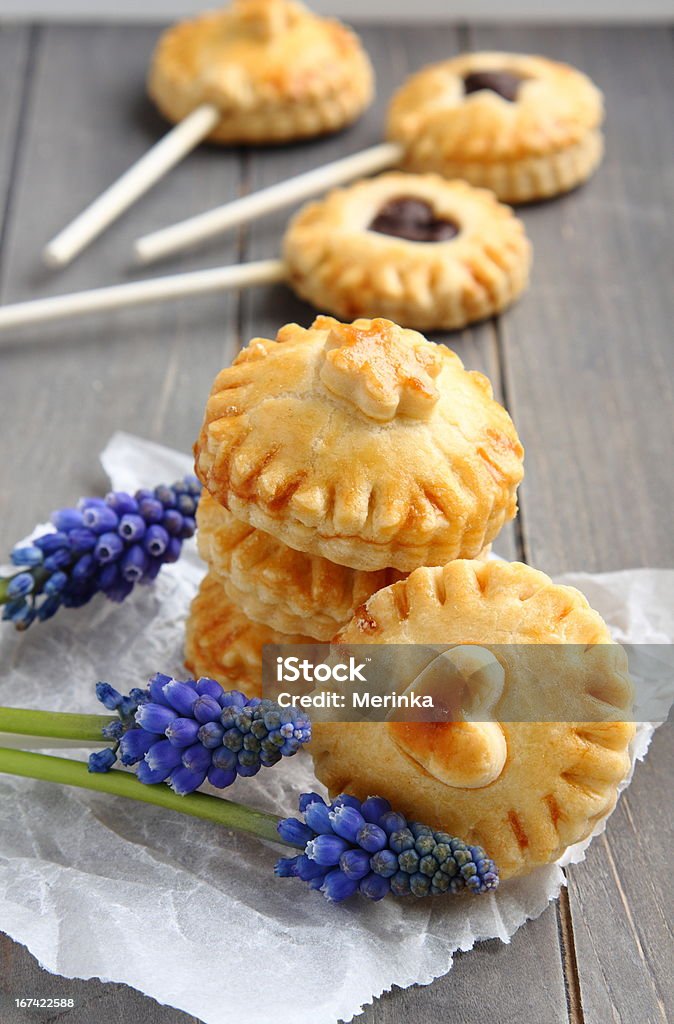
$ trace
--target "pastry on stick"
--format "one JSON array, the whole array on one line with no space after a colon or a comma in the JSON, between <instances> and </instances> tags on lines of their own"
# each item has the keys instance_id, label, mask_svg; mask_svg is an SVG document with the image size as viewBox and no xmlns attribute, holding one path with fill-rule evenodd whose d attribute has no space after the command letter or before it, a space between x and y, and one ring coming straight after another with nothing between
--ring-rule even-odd
<instances>
[{"instance_id":1,"label":"pastry on stick","mask_svg":"<svg viewBox=\"0 0 674 1024\"><path fill-rule=\"evenodd\" d=\"M152 58L148 81L149 94L160 110L176 126L55 237L45 247L44 259L50 266L64 266L203 140L224 144L276 143L307 138L339 130L355 120L372 100L373 80L371 64L356 35L337 21L316 16L296 0L233 0L229 7L178 23L162 34Z\"/></svg>"},{"instance_id":2,"label":"pastry on stick","mask_svg":"<svg viewBox=\"0 0 674 1024\"><path fill-rule=\"evenodd\" d=\"M136 255L144 263L184 249L258 217L365 174L396 166L419 173L433 172L493 190L500 200L514 204L550 198L583 183L597 168L603 152L603 96L586 75L568 65L541 57L503 53L473 52L425 68L411 77L393 97L386 120L388 141L137 239Z\"/></svg>"},{"instance_id":3,"label":"pastry on stick","mask_svg":"<svg viewBox=\"0 0 674 1024\"><path fill-rule=\"evenodd\" d=\"M432 175L414 175L395 172L351 185L305 207L292 219L283 242L283 258L177 275L0 307L0 330L97 311L285 280L297 293L318 308L348 320L360 316L389 318L405 326L426 330L455 329L500 312L519 296L527 283L531 251L521 221L488 191Z\"/></svg>"}]
</instances>

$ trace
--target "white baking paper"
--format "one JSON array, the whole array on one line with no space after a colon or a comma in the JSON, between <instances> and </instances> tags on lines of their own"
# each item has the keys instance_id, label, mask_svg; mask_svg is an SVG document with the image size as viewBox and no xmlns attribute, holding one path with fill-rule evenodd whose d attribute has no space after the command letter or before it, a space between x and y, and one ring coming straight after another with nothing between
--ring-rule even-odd
<instances>
[{"instance_id":1,"label":"white baking paper","mask_svg":"<svg viewBox=\"0 0 674 1024\"><path fill-rule=\"evenodd\" d=\"M131 801L0 775L0 928L31 951L45 969L66 976L123 982L211 1024L245 1020L251 1024L326 1024L349 1019L392 985L426 984L451 969L453 953L488 937L507 941L526 920L539 916L564 883L562 868L554 864L523 879L505 882L496 894L474 899L386 900L377 904L354 900L335 907L295 879L275 879L272 868L279 849L180 815ZM20 635L8 626L0 631L0 704L95 712L94 683L103 678L122 691L142 684L154 670L181 674L184 617L203 571L191 541L178 564L164 568L153 588L139 588L121 607L99 598L81 610L66 611ZM563 580L580 587L612 626L619 640L670 644L674 637L674 571L636 570L592 576L578 573ZM101 458L114 487L129 490L174 480L190 470L191 458L125 434L115 434ZM294 814L298 793L316 787L309 756L302 753L276 769L236 783L226 795L271 811ZM640 726L634 756L644 757L653 729ZM585 843L567 852L565 864L583 859Z\"/></svg>"}]
</instances>

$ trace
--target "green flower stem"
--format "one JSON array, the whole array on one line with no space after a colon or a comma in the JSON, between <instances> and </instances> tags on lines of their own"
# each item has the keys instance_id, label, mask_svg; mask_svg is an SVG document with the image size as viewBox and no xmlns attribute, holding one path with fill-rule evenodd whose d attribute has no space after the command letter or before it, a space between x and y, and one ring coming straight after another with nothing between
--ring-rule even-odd
<instances>
[{"instance_id":1,"label":"green flower stem","mask_svg":"<svg viewBox=\"0 0 674 1024\"><path fill-rule=\"evenodd\" d=\"M52 712L0 707L0 732L52 738L79 740L103 744L102 728L118 720L116 715L77 714L60 712Z\"/></svg>"},{"instance_id":2,"label":"green flower stem","mask_svg":"<svg viewBox=\"0 0 674 1024\"><path fill-rule=\"evenodd\" d=\"M133 799L214 822L227 828L241 831L278 844L287 845L278 835L277 826L280 819L275 815L255 810L228 800L201 793L194 793L184 796L177 795L164 784L144 785L131 773L115 770L104 773L90 773L85 763L49 755L0 748L0 772L83 788Z\"/></svg>"},{"instance_id":3,"label":"green flower stem","mask_svg":"<svg viewBox=\"0 0 674 1024\"><path fill-rule=\"evenodd\" d=\"M5 604L9 601L8 588L11 577L0 577L0 605Z\"/></svg>"}]
</instances>

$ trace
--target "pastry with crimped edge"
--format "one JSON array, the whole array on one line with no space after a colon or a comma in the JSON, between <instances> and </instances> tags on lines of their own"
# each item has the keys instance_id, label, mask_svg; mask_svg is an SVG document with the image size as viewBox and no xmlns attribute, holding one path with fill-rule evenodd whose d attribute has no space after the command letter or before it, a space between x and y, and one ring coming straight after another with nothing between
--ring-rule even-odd
<instances>
[{"instance_id":1,"label":"pastry with crimped edge","mask_svg":"<svg viewBox=\"0 0 674 1024\"><path fill-rule=\"evenodd\" d=\"M632 693L624 650L612 641L606 624L577 589L553 584L546 575L520 563L459 561L437 568L422 568L370 598L336 639L342 644L458 644L448 655L464 689L450 722L388 721L345 724L315 722L311 748L317 775L333 794L345 791L363 799L374 792L395 801L402 813L486 847L504 878L520 875L559 858L570 845L586 838L613 807L630 765L629 745L635 730L630 721ZM439 695L448 684L446 675L431 682Z\"/></svg>"},{"instance_id":2,"label":"pastry with crimped edge","mask_svg":"<svg viewBox=\"0 0 674 1024\"><path fill-rule=\"evenodd\" d=\"M356 35L339 22L317 16L295 0L235 0L229 7L178 23L162 34L153 56L147 89L162 113L172 122L179 122L202 104L213 104L223 114L208 138L216 143L277 143L337 131L355 120L370 103L373 93L372 66Z\"/></svg>"},{"instance_id":3,"label":"pastry with crimped edge","mask_svg":"<svg viewBox=\"0 0 674 1024\"><path fill-rule=\"evenodd\" d=\"M393 172L331 192L327 197L304 207L291 222L285 236L283 250L289 281L297 293L318 308L348 320L360 316L388 318L403 326L427 330L456 329L501 312L520 295L527 283L532 252L521 221L489 192L460 181L448 181L436 174L416 175Z\"/></svg>"},{"instance_id":4,"label":"pastry with crimped edge","mask_svg":"<svg viewBox=\"0 0 674 1024\"><path fill-rule=\"evenodd\" d=\"M375 592L404 577L398 570L386 569L368 573L339 565L319 556L305 554L289 547L274 537L236 518L204 490L197 511L197 538L199 554L208 565L211 573L219 579L227 596L247 617L284 633L303 633L324 641L330 640L351 618L356 608Z\"/></svg>"},{"instance_id":5,"label":"pastry with crimped edge","mask_svg":"<svg viewBox=\"0 0 674 1024\"><path fill-rule=\"evenodd\" d=\"M548 198L575 188L594 172L603 154L602 120L604 115L602 95L587 76L571 66L542 57L495 52L474 52L423 69L411 77L395 95L389 108L387 132L389 139L404 147L403 168L413 171L434 171L448 178L459 177L477 186L489 188L504 202L522 203Z\"/></svg>"},{"instance_id":6,"label":"pastry with crimped edge","mask_svg":"<svg viewBox=\"0 0 674 1024\"><path fill-rule=\"evenodd\" d=\"M195 450L195 471L208 491L235 516L295 548L359 570L374 571L391 567L407 572L420 565L438 565L457 557L475 558L516 512L516 490L523 474L523 449L508 413L494 399L490 383L480 372L466 371L457 354L385 319L359 320L347 325L321 315L308 330L292 323L280 329L275 341L255 338L215 380Z\"/></svg>"},{"instance_id":7,"label":"pastry with crimped edge","mask_svg":"<svg viewBox=\"0 0 674 1024\"><path fill-rule=\"evenodd\" d=\"M194 678L205 677L213 678L227 688L235 687L250 696L260 696L262 689L262 649L264 644L295 644L316 643L311 638L301 635L288 635L277 632L269 627L250 620L228 599L220 581L210 572L203 580L197 594L192 602L186 624L185 666Z\"/></svg>"}]
</instances>

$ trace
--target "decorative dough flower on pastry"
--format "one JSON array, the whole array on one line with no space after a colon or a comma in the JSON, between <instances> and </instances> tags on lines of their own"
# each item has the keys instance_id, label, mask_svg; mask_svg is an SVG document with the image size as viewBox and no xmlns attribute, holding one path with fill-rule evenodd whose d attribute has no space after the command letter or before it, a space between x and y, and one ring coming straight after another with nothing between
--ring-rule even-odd
<instances>
[{"instance_id":1,"label":"decorative dough flower on pastry","mask_svg":"<svg viewBox=\"0 0 674 1024\"><path fill-rule=\"evenodd\" d=\"M628 720L633 697L624 650L612 641L607 627L578 590L553 584L547 576L521 563L456 561L440 568L421 568L372 597L337 638L340 644L459 644L461 649L447 653L459 663L447 673L453 686L455 673L461 673L460 712L450 721L422 722L315 723L311 748L317 776L334 793L346 791L362 799L373 793L392 799L405 815L485 846L504 878L522 874L560 857L567 847L587 837L598 822L613 810L619 785L629 769L629 745L635 729ZM488 721L478 722L480 702L491 711ZM477 645L472 658L465 645Z\"/></svg>"},{"instance_id":2,"label":"decorative dough flower on pastry","mask_svg":"<svg viewBox=\"0 0 674 1024\"><path fill-rule=\"evenodd\" d=\"M508 413L494 400L490 382L480 373L465 370L457 354L387 320L358 320L349 325L321 315L308 330L292 323L280 329L276 341L255 338L215 380L195 451L197 475L216 500L238 518L293 547L357 569L372 571L393 567L407 572L420 565L437 565L455 557L475 558L516 512L516 490L523 474L523 450Z\"/></svg>"},{"instance_id":3,"label":"decorative dough flower on pastry","mask_svg":"<svg viewBox=\"0 0 674 1024\"><path fill-rule=\"evenodd\" d=\"M287 635L250 620L228 599L220 582L214 574L208 573L202 582L196 596L192 602L186 625L185 665L194 678L205 676L214 679L227 687L233 686L250 696L260 696L262 688L262 648L264 644L295 644L316 643L311 638L301 635Z\"/></svg>"},{"instance_id":4,"label":"decorative dough flower on pastry","mask_svg":"<svg viewBox=\"0 0 674 1024\"><path fill-rule=\"evenodd\" d=\"M285 633L303 633L324 641L330 640L351 618L356 608L375 592L402 578L403 574L393 569L364 572L339 565L317 555L309 555L291 548L271 535L237 519L204 490L197 512L199 554L220 582L228 598L249 618Z\"/></svg>"},{"instance_id":5,"label":"decorative dough flower on pastry","mask_svg":"<svg viewBox=\"0 0 674 1024\"><path fill-rule=\"evenodd\" d=\"M405 152L404 168L414 171L434 171L448 178L460 177L473 184L490 188L506 202L526 202L550 197L573 188L593 174L603 153L603 96L586 75L572 67L542 57L492 52L465 53L451 60L426 67L411 77L393 98L388 115L388 137L402 146Z\"/></svg>"},{"instance_id":6,"label":"decorative dough flower on pastry","mask_svg":"<svg viewBox=\"0 0 674 1024\"><path fill-rule=\"evenodd\" d=\"M173 122L180 121L201 104L212 103L222 111L222 117L210 135L212 141L223 143L281 142L336 131L355 120L370 103L373 93L373 75L370 62L356 35L337 21L318 17L293 0L235 0L229 7L178 23L163 34L154 53L148 80L148 92L164 115Z\"/></svg>"},{"instance_id":7,"label":"decorative dough flower on pastry","mask_svg":"<svg viewBox=\"0 0 674 1024\"><path fill-rule=\"evenodd\" d=\"M284 240L284 254L289 280L296 292L317 307L348 319L358 316L383 316L409 327L424 329L453 329L498 313L511 303L526 287L531 257L530 246L520 220L490 193L459 181L448 181L436 175L412 175L393 172L330 193L327 197L304 207L292 220Z\"/></svg>"}]
</instances>

